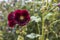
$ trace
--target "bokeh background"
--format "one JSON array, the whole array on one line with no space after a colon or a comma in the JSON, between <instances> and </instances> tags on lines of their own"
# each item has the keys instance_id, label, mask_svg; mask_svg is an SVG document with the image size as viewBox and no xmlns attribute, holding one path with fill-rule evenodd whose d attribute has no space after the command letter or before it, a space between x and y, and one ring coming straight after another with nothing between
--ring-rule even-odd
<instances>
[{"instance_id":1,"label":"bokeh background","mask_svg":"<svg viewBox=\"0 0 60 40\"><path fill-rule=\"evenodd\" d=\"M0 0L0 40L56 40L60 40L60 0ZM31 18L30 22L26 25L20 28L16 27L18 28L13 28L13 29L9 27L7 23L8 23L8 14L13 11L17 9L24 9L28 10L28 11L30 14L30 18ZM58 5L59 5L59 6L58 7ZM42 39L42 38L43 38L44 39Z\"/></svg>"}]
</instances>

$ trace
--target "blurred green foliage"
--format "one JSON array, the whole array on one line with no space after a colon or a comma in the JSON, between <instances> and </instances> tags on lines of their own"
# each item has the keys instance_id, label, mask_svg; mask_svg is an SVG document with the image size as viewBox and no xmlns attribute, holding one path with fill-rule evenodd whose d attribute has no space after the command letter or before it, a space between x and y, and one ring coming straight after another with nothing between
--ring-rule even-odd
<instances>
[{"instance_id":1,"label":"blurred green foliage","mask_svg":"<svg viewBox=\"0 0 60 40\"><path fill-rule=\"evenodd\" d=\"M31 33L39 34L39 32L38 32L38 26L39 26L40 35L42 35L42 21L40 21L38 23L34 21L32 22L31 20L27 25L21 28L21 30L18 29L17 27L16 29L10 29L10 28L8 28L7 19L8 18L8 14L13 11L17 9L27 9L29 12L30 13L30 18L31 16L39 16L42 19L42 14L44 14L44 20L46 21L44 22L44 38L45 38L45 40L47 40L47 37L49 40L60 40L60 10L58 10L60 8L56 6L53 6L52 4L48 3L48 6L45 5L46 3L44 3L44 5L42 6L42 3L40 4L40 3L29 2L24 5L24 6L21 6L20 2L17 2L14 4L9 3L8 4L4 2L0 4L0 11L2 11L2 15L4 15L4 21L0 21L0 34L2 34L0 35L2 37L0 38L1 40L32 40L32 39L27 38L26 35ZM33 40L38 40L38 38L33 39ZM13 5L12 7L11 5ZM6 5L3 5L6 4ZM16 39L19 38L19 39ZM18 37L18 36L20 36ZM20 38L20 37L22 37ZM54 4L54 3L53 3ZM3 32L3 33L2 33ZM2 35L2 36L1 35Z\"/></svg>"}]
</instances>

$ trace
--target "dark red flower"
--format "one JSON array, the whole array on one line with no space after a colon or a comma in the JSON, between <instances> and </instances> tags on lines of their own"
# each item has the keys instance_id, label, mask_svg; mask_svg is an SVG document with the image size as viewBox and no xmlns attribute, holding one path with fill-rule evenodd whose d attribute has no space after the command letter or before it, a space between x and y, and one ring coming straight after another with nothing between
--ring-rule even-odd
<instances>
[{"instance_id":1,"label":"dark red flower","mask_svg":"<svg viewBox=\"0 0 60 40\"><path fill-rule=\"evenodd\" d=\"M16 23L14 19L14 15L12 11L8 16L8 23L9 27L14 27Z\"/></svg>"},{"instance_id":2,"label":"dark red flower","mask_svg":"<svg viewBox=\"0 0 60 40\"><path fill-rule=\"evenodd\" d=\"M10 13L8 16L8 25L11 27L15 26L17 23L19 26L23 26L27 24L30 20L30 16L27 10L15 10L15 11Z\"/></svg>"},{"instance_id":3,"label":"dark red flower","mask_svg":"<svg viewBox=\"0 0 60 40\"><path fill-rule=\"evenodd\" d=\"M12 21L8 21L8 23L9 27L13 28L16 24L16 23L13 19Z\"/></svg>"},{"instance_id":4,"label":"dark red flower","mask_svg":"<svg viewBox=\"0 0 60 40\"><path fill-rule=\"evenodd\" d=\"M27 10L16 10L14 11L15 17L15 19L18 25L19 24L21 26L23 26L27 24L30 20L30 16Z\"/></svg>"},{"instance_id":5,"label":"dark red flower","mask_svg":"<svg viewBox=\"0 0 60 40\"><path fill-rule=\"evenodd\" d=\"M13 13L15 12L11 12L8 16L8 21L14 20L14 14Z\"/></svg>"}]
</instances>

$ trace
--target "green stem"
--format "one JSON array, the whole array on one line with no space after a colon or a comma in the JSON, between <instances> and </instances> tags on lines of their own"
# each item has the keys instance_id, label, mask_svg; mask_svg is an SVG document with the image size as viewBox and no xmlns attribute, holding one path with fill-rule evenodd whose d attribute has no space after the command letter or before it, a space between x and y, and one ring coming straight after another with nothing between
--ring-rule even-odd
<instances>
[{"instance_id":1,"label":"green stem","mask_svg":"<svg viewBox=\"0 0 60 40\"><path fill-rule=\"evenodd\" d=\"M37 21L38 32L39 36L40 35L40 28L38 23ZM41 40L39 38L41 37L39 37L38 40Z\"/></svg>"},{"instance_id":2,"label":"green stem","mask_svg":"<svg viewBox=\"0 0 60 40\"><path fill-rule=\"evenodd\" d=\"M51 29L53 26L53 24L59 22L60 20L57 20L53 22L49 25L49 27L52 32L52 29ZM54 32L54 31L53 30L53 32Z\"/></svg>"},{"instance_id":3,"label":"green stem","mask_svg":"<svg viewBox=\"0 0 60 40\"><path fill-rule=\"evenodd\" d=\"M42 5L44 5L44 0L42 0Z\"/></svg>"},{"instance_id":4,"label":"green stem","mask_svg":"<svg viewBox=\"0 0 60 40\"><path fill-rule=\"evenodd\" d=\"M44 15L42 13L42 40L44 40Z\"/></svg>"},{"instance_id":5,"label":"green stem","mask_svg":"<svg viewBox=\"0 0 60 40\"><path fill-rule=\"evenodd\" d=\"M46 5L48 8L48 0L47 0Z\"/></svg>"},{"instance_id":6,"label":"green stem","mask_svg":"<svg viewBox=\"0 0 60 40\"><path fill-rule=\"evenodd\" d=\"M57 20L53 22L48 26L51 27L52 27L53 24L60 21L60 20Z\"/></svg>"},{"instance_id":7,"label":"green stem","mask_svg":"<svg viewBox=\"0 0 60 40\"><path fill-rule=\"evenodd\" d=\"M38 22L37 24L38 30L38 34L40 34L40 28Z\"/></svg>"},{"instance_id":8,"label":"green stem","mask_svg":"<svg viewBox=\"0 0 60 40\"><path fill-rule=\"evenodd\" d=\"M51 32L53 32L57 38L57 35L55 31L52 31L54 30L50 28L53 27L53 24L59 22L60 20L57 20L53 22L49 25Z\"/></svg>"},{"instance_id":9,"label":"green stem","mask_svg":"<svg viewBox=\"0 0 60 40\"><path fill-rule=\"evenodd\" d=\"M39 34L40 36L40 28L38 22L37 23L37 27L36 34ZM39 40L40 37L39 37L37 38L35 39L38 40Z\"/></svg>"}]
</instances>

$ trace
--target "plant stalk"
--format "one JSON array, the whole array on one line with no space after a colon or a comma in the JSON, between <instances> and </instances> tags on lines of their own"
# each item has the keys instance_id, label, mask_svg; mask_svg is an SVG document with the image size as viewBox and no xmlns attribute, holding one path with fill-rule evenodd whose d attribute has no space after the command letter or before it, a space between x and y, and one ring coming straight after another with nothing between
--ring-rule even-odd
<instances>
[{"instance_id":1,"label":"plant stalk","mask_svg":"<svg viewBox=\"0 0 60 40\"><path fill-rule=\"evenodd\" d=\"M44 40L44 14L42 14L42 40Z\"/></svg>"}]
</instances>

